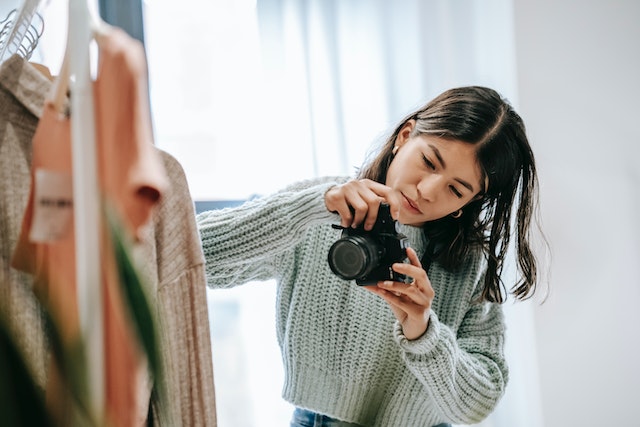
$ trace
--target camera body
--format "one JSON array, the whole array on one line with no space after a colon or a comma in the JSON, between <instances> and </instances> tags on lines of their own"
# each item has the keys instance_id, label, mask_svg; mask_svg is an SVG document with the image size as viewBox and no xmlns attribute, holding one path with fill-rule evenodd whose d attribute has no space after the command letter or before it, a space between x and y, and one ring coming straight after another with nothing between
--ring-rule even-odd
<instances>
[{"instance_id":1,"label":"camera body","mask_svg":"<svg viewBox=\"0 0 640 427\"><path fill-rule=\"evenodd\" d=\"M344 279L349 280L355 279L357 284L362 286L375 284L379 281L389 280L403 282L407 281L407 277L392 270L392 263L406 261L406 249L410 245L407 237L399 231L398 223L391 216L389 204L381 203L373 229L365 231L362 224L356 228L342 227L338 225L332 225L337 229L342 229L342 237L331 246L328 256L329 265L334 274Z\"/></svg>"}]
</instances>

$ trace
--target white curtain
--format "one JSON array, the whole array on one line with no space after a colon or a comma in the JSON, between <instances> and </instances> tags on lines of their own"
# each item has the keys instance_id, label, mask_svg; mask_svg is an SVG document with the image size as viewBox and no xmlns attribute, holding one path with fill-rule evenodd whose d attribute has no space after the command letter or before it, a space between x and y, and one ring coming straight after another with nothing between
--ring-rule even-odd
<instances>
[{"instance_id":1,"label":"white curtain","mask_svg":"<svg viewBox=\"0 0 640 427\"><path fill-rule=\"evenodd\" d=\"M293 181L320 175L351 174L361 165L373 143L381 139L406 114L451 86L474 84L492 86L517 105L513 20L511 0L185 0L177 10L171 2L146 2L146 40L149 57L151 90L158 144L175 155L185 168L195 199L240 199L273 191ZM274 411L280 388L279 367L266 368L265 363L279 364L274 334L263 327L272 328L272 304L264 304L274 290L267 285L250 285L236 290L211 292L217 396L241 401L254 394L256 401L244 407L242 420L229 421L235 426L252 426L250 410L275 418L272 425L287 425L290 408ZM541 427L535 351L530 303L506 303L508 325L507 355L511 368L511 380L504 400L482 427ZM230 325L219 326L233 318L244 325L232 330L245 337L240 340L245 352L216 338L215 331L228 338ZM228 380L246 384L254 391L228 393L224 371L239 373ZM236 316L215 322L218 315L238 311ZM270 337L274 347L264 350L265 337ZM255 382L268 369L270 376L259 384ZM240 360L247 370L237 367Z\"/></svg>"},{"instance_id":2,"label":"white curtain","mask_svg":"<svg viewBox=\"0 0 640 427\"><path fill-rule=\"evenodd\" d=\"M372 142L405 114L445 89L455 85L480 84L494 87L513 99L515 95L515 77L510 2L506 0L442 0L438 1L410 0L389 1L385 0L259 0L256 5L267 100L277 103L271 120L275 129L283 129L289 120L296 122L296 135L288 137L306 141L312 148L314 174L350 173L362 162L364 154Z\"/></svg>"}]
</instances>

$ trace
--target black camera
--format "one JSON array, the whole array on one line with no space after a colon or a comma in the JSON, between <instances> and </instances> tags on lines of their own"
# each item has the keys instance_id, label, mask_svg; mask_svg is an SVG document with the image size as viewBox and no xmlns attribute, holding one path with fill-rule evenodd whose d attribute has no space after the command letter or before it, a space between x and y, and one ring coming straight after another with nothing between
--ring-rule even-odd
<instances>
[{"instance_id":1,"label":"black camera","mask_svg":"<svg viewBox=\"0 0 640 427\"><path fill-rule=\"evenodd\" d=\"M398 223L391 217L389 204L381 203L375 223L371 230L365 231L362 224L356 228L346 228L339 225L332 225L333 228L342 229L342 236L330 248L328 258L330 268L338 276L347 280L355 279L358 285L369 285L386 280L405 282L408 278L404 275L393 271L391 267L393 263L406 261L406 249L409 245L408 237L399 232Z\"/></svg>"}]
</instances>

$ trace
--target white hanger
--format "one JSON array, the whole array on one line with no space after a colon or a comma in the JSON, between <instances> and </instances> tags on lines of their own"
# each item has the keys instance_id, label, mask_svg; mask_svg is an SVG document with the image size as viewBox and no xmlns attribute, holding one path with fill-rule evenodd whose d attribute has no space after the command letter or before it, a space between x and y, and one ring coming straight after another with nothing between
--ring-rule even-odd
<instances>
[{"instance_id":1,"label":"white hanger","mask_svg":"<svg viewBox=\"0 0 640 427\"><path fill-rule=\"evenodd\" d=\"M100 245L101 204L97 170L96 130L93 97L93 82L90 70L90 44L108 32L111 27L102 21L90 4L90 0L69 0L69 17L67 43L61 70L52 87L48 100L53 103L57 111L61 113L70 85L71 89L71 135L73 166L73 184L76 257L76 286L81 334L85 344L87 367L87 377L90 411L98 421L103 419L105 407L104 347L102 291Z\"/></svg>"},{"instance_id":2,"label":"white hanger","mask_svg":"<svg viewBox=\"0 0 640 427\"><path fill-rule=\"evenodd\" d=\"M78 49L74 49L75 36L83 35L86 40L88 36L87 44L91 39L95 39L105 35L113 28L101 19L93 7L86 0L76 1L81 4L72 5L73 0L70 0L69 26L67 42L65 53L59 74L51 88L47 100L50 101L58 112L63 113L71 78L84 77L86 76L74 76L69 67L69 57L73 54L78 54ZM86 47L86 58L88 58L88 43ZM80 52L81 58L85 58L85 54ZM85 47L81 45L79 49L85 49Z\"/></svg>"}]
</instances>

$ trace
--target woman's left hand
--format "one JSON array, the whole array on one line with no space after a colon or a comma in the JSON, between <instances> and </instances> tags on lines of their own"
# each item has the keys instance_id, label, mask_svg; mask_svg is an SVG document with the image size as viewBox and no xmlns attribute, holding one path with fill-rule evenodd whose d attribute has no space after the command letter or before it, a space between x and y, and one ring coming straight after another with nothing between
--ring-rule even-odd
<instances>
[{"instance_id":1,"label":"woman's left hand","mask_svg":"<svg viewBox=\"0 0 640 427\"><path fill-rule=\"evenodd\" d=\"M382 281L372 286L364 286L367 290L383 298L390 306L392 311L402 326L403 333L407 339L412 340L416 339L423 335L428 327L430 307L435 294L426 272L423 268L416 253L412 248L407 248L407 254L410 264L404 263L395 263L392 267L394 271L413 278L413 282L408 283L389 281Z\"/></svg>"}]
</instances>

